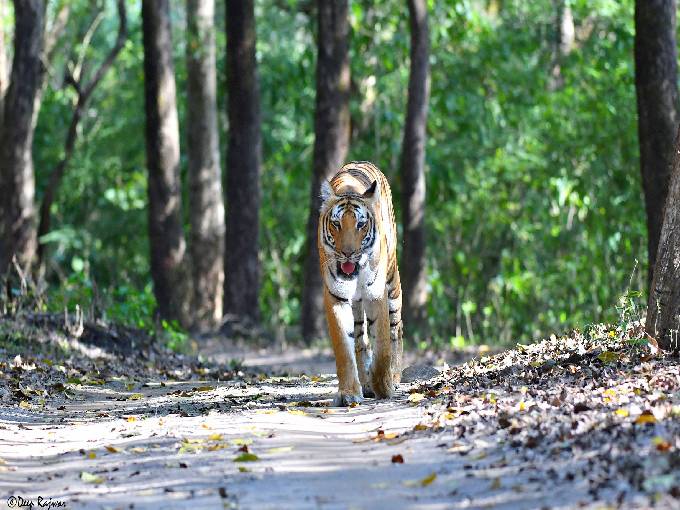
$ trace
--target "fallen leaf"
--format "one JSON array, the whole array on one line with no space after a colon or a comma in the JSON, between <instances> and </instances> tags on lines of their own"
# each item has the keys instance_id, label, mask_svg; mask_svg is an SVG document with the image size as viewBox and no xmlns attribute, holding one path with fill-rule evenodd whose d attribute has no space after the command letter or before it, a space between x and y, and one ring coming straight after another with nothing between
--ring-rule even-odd
<instances>
[{"instance_id":1,"label":"fallen leaf","mask_svg":"<svg viewBox=\"0 0 680 510\"><path fill-rule=\"evenodd\" d=\"M411 393L408 398L408 401L412 403L416 403L421 401L426 398L424 394L415 392L416 393Z\"/></svg>"},{"instance_id":2,"label":"fallen leaf","mask_svg":"<svg viewBox=\"0 0 680 510\"><path fill-rule=\"evenodd\" d=\"M96 453L93 451L91 451L87 453L87 458L91 459L95 459L96 457Z\"/></svg>"},{"instance_id":3,"label":"fallen leaf","mask_svg":"<svg viewBox=\"0 0 680 510\"><path fill-rule=\"evenodd\" d=\"M137 421L137 418L134 416L128 416L127 419L128 422L133 422Z\"/></svg>"},{"instance_id":4,"label":"fallen leaf","mask_svg":"<svg viewBox=\"0 0 680 510\"><path fill-rule=\"evenodd\" d=\"M659 436L656 436L652 438L652 443L656 448L658 451L662 452L666 452L672 448L672 445L667 441L663 438Z\"/></svg>"},{"instance_id":5,"label":"fallen leaf","mask_svg":"<svg viewBox=\"0 0 680 510\"><path fill-rule=\"evenodd\" d=\"M289 408L288 413L295 415L297 415L304 416L308 414L304 411L302 410L290 409Z\"/></svg>"},{"instance_id":6,"label":"fallen leaf","mask_svg":"<svg viewBox=\"0 0 680 510\"><path fill-rule=\"evenodd\" d=\"M239 472L250 472L251 470L243 466L239 466L238 469Z\"/></svg>"},{"instance_id":7,"label":"fallen leaf","mask_svg":"<svg viewBox=\"0 0 680 510\"><path fill-rule=\"evenodd\" d=\"M141 400L143 397L144 396L140 393L133 393L127 397L127 400Z\"/></svg>"},{"instance_id":8,"label":"fallen leaf","mask_svg":"<svg viewBox=\"0 0 680 510\"><path fill-rule=\"evenodd\" d=\"M391 462L394 463L403 464L404 462L403 456L400 454L396 454L391 457Z\"/></svg>"},{"instance_id":9,"label":"fallen leaf","mask_svg":"<svg viewBox=\"0 0 680 510\"><path fill-rule=\"evenodd\" d=\"M501 479L499 478L495 478L492 482L489 489L492 490L498 490L502 488Z\"/></svg>"},{"instance_id":10,"label":"fallen leaf","mask_svg":"<svg viewBox=\"0 0 680 510\"><path fill-rule=\"evenodd\" d=\"M253 443L253 440L248 438L237 438L230 440L230 442L233 446L236 446L249 445Z\"/></svg>"},{"instance_id":11,"label":"fallen leaf","mask_svg":"<svg viewBox=\"0 0 680 510\"><path fill-rule=\"evenodd\" d=\"M426 424L420 423L415 425L413 430L416 431L421 431L426 430L429 428Z\"/></svg>"},{"instance_id":12,"label":"fallen leaf","mask_svg":"<svg viewBox=\"0 0 680 510\"><path fill-rule=\"evenodd\" d=\"M104 482L104 478L100 476L87 472L83 471L80 475L80 478L83 482L95 484L100 484Z\"/></svg>"},{"instance_id":13,"label":"fallen leaf","mask_svg":"<svg viewBox=\"0 0 680 510\"><path fill-rule=\"evenodd\" d=\"M598 355L597 358L604 363L612 363L619 360L620 355L618 353L611 351L604 351Z\"/></svg>"},{"instance_id":14,"label":"fallen leaf","mask_svg":"<svg viewBox=\"0 0 680 510\"><path fill-rule=\"evenodd\" d=\"M289 452L293 450L293 446L282 446L280 447L274 447L267 450L266 452L270 454L284 453Z\"/></svg>"},{"instance_id":15,"label":"fallen leaf","mask_svg":"<svg viewBox=\"0 0 680 510\"><path fill-rule=\"evenodd\" d=\"M111 445L106 445L105 448L109 453L120 453L121 451L120 449L115 447Z\"/></svg>"},{"instance_id":16,"label":"fallen leaf","mask_svg":"<svg viewBox=\"0 0 680 510\"><path fill-rule=\"evenodd\" d=\"M203 392L215 390L215 387L213 386L200 386L189 390L192 391L199 392Z\"/></svg>"},{"instance_id":17,"label":"fallen leaf","mask_svg":"<svg viewBox=\"0 0 680 510\"><path fill-rule=\"evenodd\" d=\"M29 402L25 401L21 401L19 404L19 407L23 409L29 409L30 407L30 406Z\"/></svg>"},{"instance_id":18,"label":"fallen leaf","mask_svg":"<svg viewBox=\"0 0 680 510\"><path fill-rule=\"evenodd\" d=\"M147 451L147 448L145 447L134 447L129 449L130 452L138 454L143 453Z\"/></svg>"},{"instance_id":19,"label":"fallen leaf","mask_svg":"<svg viewBox=\"0 0 680 510\"><path fill-rule=\"evenodd\" d=\"M258 461L259 457L257 455L250 453L243 453L232 460L234 461L232 462L247 462Z\"/></svg>"},{"instance_id":20,"label":"fallen leaf","mask_svg":"<svg viewBox=\"0 0 680 510\"><path fill-rule=\"evenodd\" d=\"M634 423L638 425L647 424L653 424L657 421L653 414L649 411L645 411L637 417L634 422Z\"/></svg>"},{"instance_id":21,"label":"fallen leaf","mask_svg":"<svg viewBox=\"0 0 680 510\"><path fill-rule=\"evenodd\" d=\"M615 414L622 417L627 417L629 416L629 412L628 410L624 408L620 408L615 411Z\"/></svg>"},{"instance_id":22,"label":"fallen leaf","mask_svg":"<svg viewBox=\"0 0 680 510\"><path fill-rule=\"evenodd\" d=\"M436 479L437 475L435 472L432 473L421 480L420 481L420 485L424 487L430 485Z\"/></svg>"},{"instance_id":23,"label":"fallen leaf","mask_svg":"<svg viewBox=\"0 0 680 510\"><path fill-rule=\"evenodd\" d=\"M223 435L218 433L214 433L209 436L208 439L212 441L219 441L223 440Z\"/></svg>"}]
</instances>

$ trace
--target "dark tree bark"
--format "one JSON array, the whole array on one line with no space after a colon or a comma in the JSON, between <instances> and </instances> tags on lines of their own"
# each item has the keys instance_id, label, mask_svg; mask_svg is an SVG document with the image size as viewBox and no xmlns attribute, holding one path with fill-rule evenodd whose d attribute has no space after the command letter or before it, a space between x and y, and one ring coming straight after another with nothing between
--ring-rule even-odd
<instances>
[{"instance_id":1,"label":"dark tree bark","mask_svg":"<svg viewBox=\"0 0 680 510\"><path fill-rule=\"evenodd\" d=\"M0 144L0 191L2 231L0 238L0 272L4 273L14 256L21 267L27 268L34 260L37 243L34 197L35 193L35 182L32 155L32 146L34 131L40 104L39 97L44 71L42 60L44 42L45 0L14 0L15 21L14 52L10 83L5 99Z\"/></svg>"},{"instance_id":2,"label":"dark tree bark","mask_svg":"<svg viewBox=\"0 0 680 510\"><path fill-rule=\"evenodd\" d=\"M188 300L190 296L184 264L186 248L182 225L181 204L181 185L179 171L179 137L171 37L169 2L165 0L142 0L145 90L147 162L149 173L148 184L149 210L148 214L151 270L159 313L165 319L178 319L184 326L188 324Z\"/></svg>"},{"instance_id":3,"label":"dark tree bark","mask_svg":"<svg viewBox=\"0 0 680 510\"><path fill-rule=\"evenodd\" d=\"M648 240L648 260L649 264L648 283L652 281L660 233L663 219L662 215L668 189L673 141L678 121L677 59L676 40L676 4L674 0L636 0L635 13L635 62L641 173L646 205Z\"/></svg>"},{"instance_id":4,"label":"dark tree bark","mask_svg":"<svg viewBox=\"0 0 680 510\"><path fill-rule=\"evenodd\" d=\"M660 234L659 247L656 260L648 305L646 324L646 331L657 340L660 347L667 350L680 350L680 267L677 262L680 258L680 129L678 129L674 150L671 154L673 161L672 170L670 178L670 187L663 216L663 222Z\"/></svg>"},{"instance_id":5,"label":"dark tree bark","mask_svg":"<svg viewBox=\"0 0 680 510\"><path fill-rule=\"evenodd\" d=\"M194 293L192 306L193 326L201 331L216 326L222 314L223 302L225 213L222 192L217 114L215 37L214 28L214 0L187 0L187 45L186 49L187 69L187 142L189 185L189 207L191 230L189 245L192 263Z\"/></svg>"},{"instance_id":6,"label":"dark tree bark","mask_svg":"<svg viewBox=\"0 0 680 510\"><path fill-rule=\"evenodd\" d=\"M349 108L350 76L348 48L348 4L346 0L330 1L318 0L316 4L318 17L315 126L315 138L309 215L307 225L307 241L304 265L304 281L302 299L302 337L307 342L325 335L322 287L316 241L320 206L320 189L322 181L329 178L337 172L345 161L349 144L350 125Z\"/></svg>"},{"instance_id":7,"label":"dark tree bark","mask_svg":"<svg viewBox=\"0 0 680 510\"><path fill-rule=\"evenodd\" d=\"M118 0L117 5L119 20L119 28L115 44L87 83L83 82L82 71L77 77L68 71L66 82L75 89L77 96L76 102L69 126L64 144L64 156L51 171L40 208L38 232L38 239L49 232L51 227L51 219L50 210L73 153L77 139L77 131L84 112L94 91L106 73L110 69L122 48L127 38L127 15L124 0ZM38 244L38 261L41 266L44 262L46 244Z\"/></svg>"},{"instance_id":8,"label":"dark tree bark","mask_svg":"<svg viewBox=\"0 0 680 510\"><path fill-rule=\"evenodd\" d=\"M259 294L260 266L258 256L259 212L260 204L261 140L259 87L257 74L256 53L256 31L253 0L244 0L236 2L227 2L226 15L227 45L227 74L229 137L227 154L226 183L226 218L224 312L239 319L254 322L259 321Z\"/></svg>"},{"instance_id":9,"label":"dark tree bark","mask_svg":"<svg viewBox=\"0 0 680 510\"><path fill-rule=\"evenodd\" d=\"M429 70L429 37L427 7L427 0L409 0L410 25L411 35L410 70L406 119L403 139L401 168L402 186L402 218L404 239L402 261L403 286L404 296L405 328L412 328L424 320L427 295L426 289L425 230L425 199L426 193L425 160L426 131L430 85Z\"/></svg>"}]
</instances>

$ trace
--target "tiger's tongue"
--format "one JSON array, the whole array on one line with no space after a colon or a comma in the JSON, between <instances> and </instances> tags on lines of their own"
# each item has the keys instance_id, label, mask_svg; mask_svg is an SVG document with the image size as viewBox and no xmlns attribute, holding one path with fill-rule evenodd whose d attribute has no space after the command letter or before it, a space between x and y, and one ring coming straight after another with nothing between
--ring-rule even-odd
<instances>
[{"instance_id":1,"label":"tiger's tongue","mask_svg":"<svg viewBox=\"0 0 680 510\"><path fill-rule=\"evenodd\" d=\"M353 273L355 269L355 264L351 262L347 261L342 263L341 266L342 271L346 274L349 275Z\"/></svg>"}]
</instances>

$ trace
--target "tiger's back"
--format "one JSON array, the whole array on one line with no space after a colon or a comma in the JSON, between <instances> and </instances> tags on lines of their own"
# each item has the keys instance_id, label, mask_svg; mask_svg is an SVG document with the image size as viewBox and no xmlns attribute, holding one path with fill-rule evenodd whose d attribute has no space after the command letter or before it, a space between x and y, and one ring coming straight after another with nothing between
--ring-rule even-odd
<instances>
[{"instance_id":1,"label":"tiger's back","mask_svg":"<svg viewBox=\"0 0 680 510\"><path fill-rule=\"evenodd\" d=\"M330 181L322 184L322 200L318 236L318 245L322 278L324 282L324 300L330 335L333 343L340 388L337 403L344 404L361 401L364 395L374 394L381 398L391 397L400 378L402 346L401 291L396 252L396 228L390 187L386 178L376 166L369 162L362 161L345 164ZM375 350L371 346L367 334L375 339Z\"/></svg>"}]
</instances>

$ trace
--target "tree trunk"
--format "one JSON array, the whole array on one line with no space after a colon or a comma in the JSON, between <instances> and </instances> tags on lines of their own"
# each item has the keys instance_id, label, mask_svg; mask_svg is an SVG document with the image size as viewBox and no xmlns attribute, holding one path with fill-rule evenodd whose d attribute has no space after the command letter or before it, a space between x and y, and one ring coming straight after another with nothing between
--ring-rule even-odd
<instances>
[{"instance_id":1,"label":"tree trunk","mask_svg":"<svg viewBox=\"0 0 680 510\"><path fill-rule=\"evenodd\" d=\"M676 5L674 0L637 0L635 8L635 52L636 84L641 173L646 205L648 240L648 260L649 264L648 283L652 282L663 215L663 209L668 191L670 166L672 162L671 150L678 121L677 57L676 44Z\"/></svg>"},{"instance_id":2,"label":"tree trunk","mask_svg":"<svg viewBox=\"0 0 680 510\"><path fill-rule=\"evenodd\" d=\"M226 216L224 312L240 319L256 323L259 319L259 289L260 267L258 256L259 210L260 204L261 142L259 91L256 58L256 31L253 0L227 1L226 16L227 42L227 74L229 137L227 154L226 199Z\"/></svg>"},{"instance_id":3,"label":"tree trunk","mask_svg":"<svg viewBox=\"0 0 680 510\"><path fill-rule=\"evenodd\" d=\"M402 257L405 323L406 328L411 328L423 322L427 297L426 286L425 233L425 206L426 184L424 163L425 159L426 131L430 83L429 74L429 32L426 0L409 0L410 26L411 33L410 72L408 90L408 100L402 149L401 178L402 176L403 253Z\"/></svg>"},{"instance_id":4,"label":"tree trunk","mask_svg":"<svg viewBox=\"0 0 680 510\"><path fill-rule=\"evenodd\" d=\"M149 227L151 272L154 284L154 292L161 317L165 319L178 319L182 324L187 325L188 302L189 294L187 290L184 266L185 256L185 242L182 225L181 204L181 185L179 171L179 137L171 37L169 0L142 0L142 11L144 58L147 163L149 172L148 183L149 211L148 215Z\"/></svg>"},{"instance_id":5,"label":"tree trunk","mask_svg":"<svg viewBox=\"0 0 680 510\"><path fill-rule=\"evenodd\" d=\"M310 207L307 225L307 241L304 265L304 281L302 299L302 337L307 342L325 335L322 289L316 240L320 205L320 189L322 181L331 177L337 172L345 161L349 144L350 125L349 108L350 76L348 48L348 2L344 0L332 1L317 0L318 18L315 127L315 140L313 158L313 170L310 197Z\"/></svg>"},{"instance_id":6,"label":"tree trunk","mask_svg":"<svg viewBox=\"0 0 680 510\"><path fill-rule=\"evenodd\" d=\"M37 244L34 197L35 193L35 182L32 155L32 142L40 104L38 98L44 72L42 59L44 40L45 4L44 0L14 0L15 19L14 52L10 84L6 94L4 105L3 129L0 134L0 194L3 229L0 244L0 272L4 273L15 255L21 267L28 267L34 259Z\"/></svg>"},{"instance_id":7,"label":"tree trunk","mask_svg":"<svg viewBox=\"0 0 680 510\"><path fill-rule=\"evenodd\" d=\"M0 25L0 124L1 126L4 116L4 107L3 109L4 99L8 85L8 75L9 77L8 69L6 43L6 38L7 36L1 22ZM5 0L0 0L0 20L5 19L6 11L6 7Z\"/></svg>"},{"instance_id":8,"label":"tree trunk","mask_svg":"<svg viewBox=\"0 0 680 510\"><path fill-rule=\"evenodd\" d=\"M190 248L193 276L193 295L192 312L193 326L201 331L215 326L221 317L223 304L225 215L222 191L217 117L215 36L214 29L214 0L187 0L187 44L186 48L187 70L187 138L190 220L191 225Z\"/></svg>"},{"instance_id":9,"label":"tree trunk","mask_svg":"<svg viewBox=\"0 0 680 510\"><path fill-rule=\"evenodd\" d=\"M680 129L678 129L674 151L671 155L673 163L670 179L670 187L663 216L663 222L660 234L659 247L654 268L646 322L646 329L649 334L657 339L660 347L667 350L680 350L680 266L678 262L680 258Z\"/></svg>"},{"instance_id":10,"label":"tree trunk","mask_svg":"<svg viewBox=\"0 0 680 510\"><path fill-rule=\"evenodd\" d=\"M553 0L553 4L556 12L556 22L554 46L550 77L548 86L549 90L554 91L563 87L564 83L561 67L563 61L573 49L575 44L575 29L573 17L570 5L566 0Z\"/></svg>"}]
</instances>

